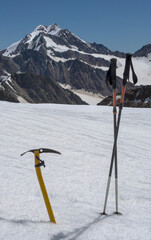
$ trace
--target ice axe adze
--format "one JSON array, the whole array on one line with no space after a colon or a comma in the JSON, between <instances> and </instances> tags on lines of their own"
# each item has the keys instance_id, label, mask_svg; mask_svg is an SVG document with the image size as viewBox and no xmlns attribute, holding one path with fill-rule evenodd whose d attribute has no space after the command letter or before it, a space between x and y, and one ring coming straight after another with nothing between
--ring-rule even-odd
<instances>
[{"instance_id":1,"label":"ice axe adze","mask_svg":"<svg viewBox=\"0 0 151 240\"><path fill-rule=\"evenodd\" d=\"M30 152L34 153L35 160L35 164L36 172L39 183L42 193L45 203L49 217L50 221L54 223L56 223L56 222L51 205L49 199L47 192L42 175L40 167L43 166L45 167L45 164L43 160L41 160L39 155L43 153L50 153L61 154L60 152L50 149L45 148L41 148L39 149L35 149L27 151L21 154L21 156L22 156L27 153Z\"/></svg>"}]
</instances>

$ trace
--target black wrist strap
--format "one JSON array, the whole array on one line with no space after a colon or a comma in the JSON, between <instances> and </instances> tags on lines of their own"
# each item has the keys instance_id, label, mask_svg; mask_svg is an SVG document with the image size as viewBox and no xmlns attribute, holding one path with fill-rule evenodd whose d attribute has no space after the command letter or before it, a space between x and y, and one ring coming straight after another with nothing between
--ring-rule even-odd
<instances>
[{"instance_id":1,"label":"black wrist strap","mask_svg":"<svg viewBox=\"0 0 151 240\"><path fill-rule=\"evenodd\" d=\"M129 84L133 86L137 83L138 80L133 67L132 60L132 55L130 54L126 54L126 60L125 67L123 75L123 86L125 86L127 82L127 80ZM129 77L130 73L130 69L131 67L132 74L132 78L133 82L130 82Z\"/></svg>"}]
</instances>

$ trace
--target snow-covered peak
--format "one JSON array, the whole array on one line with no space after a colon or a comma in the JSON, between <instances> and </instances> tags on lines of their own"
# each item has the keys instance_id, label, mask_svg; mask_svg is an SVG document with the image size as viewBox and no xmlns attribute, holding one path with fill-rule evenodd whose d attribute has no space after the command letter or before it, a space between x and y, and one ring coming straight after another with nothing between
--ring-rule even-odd
<instances>
[{"instance_id":1,"label":"snow-covered peak","mask_svg":"<svg viewBox=\"0 0 151 240\"><path fill-rule=\"evenodd\" d=\"M47 27L47 31L49 34L58 36L59 33L61 29L57 24L52 24L54 25L51 25Z\"/></svg>"},{"instance_id":2,"label":"snow-covered peak","mask_svg":"<svg viewBox=\"0 0 151 240\"><path fill-rule=\"evenodd\" d=\"M43 25L38 25L33 32L39 32L37 31L42 32L42 31L45 32L47 31L47 27Z\"/></svg>"},{"instance_id":3,"label":"snow-covered peak","mask_svg":"<svg viewBox=\"0 0 151 240\"><path fill-rule=\"evenodd\" d=\"M47 35L53 35L58 36L59 33L61 29L57 24L53 24L48 26L40 25L37 27L36 28L34 31L26 36L27 37L26 44L27 42L29 46L28 47L29 49L33 48L33 40L41 33L43 33ZM39 43L35 44L38 45L38 44ZM35 50L37 50L36 48Z\"/></svg>"},{"instance_id":4,"label":"snow-covered peak","mask_svg":"<svg viewBox=\"0 0 151 240\"><path fill-rule=\"evenodd\" d=\"M35 30L30 34L33 35L31 34L35 35L36 33L36 35L40 33L41 32L45 32L43 33L54 35L58 35L59 31L60 33L61 28L56 24L53 24L48 26L42 25L37 26Z\"/></svg>"},{"instance_id":5,"label":"snow-covered peak","mask_svg":"<svg viewBox=\"0 0 151 240\"><path fill-rule=\"evenodd\" d=\"M28 40L27 43L31 42L38 34L39 36L39 33L43 33L48 34L55 35L57 36L61 29L57 24L53 24L53 25L46 26L42 25L39 25L38 28L37 26L33 32L27 35Z\"/></svg>"},{"instance_id":6,"label":"snow-covered peak","mask_svg":"<svg viewBox=\"0 0 151 240\"><path fill-rule=\"evenodd\" d=\"M5 56L9 57L9 56L13 57L13 54L16 50L21 41L22 40L19 41L14 43L7 48L3 54L3 56ZM15 54L15 56L16 56L16 55Z\"/></svg>"},{"instance_id":7,"label":"snow-covered peak","mask_svg":"<svg viewBox=\"0 0 151 240\"><path fill-rule=\"evenodd\" d=\"M24 47L26 43L27 44L27 48L30 49L39 50L41 44L39 44L40 34L40 33L44 33L46 35L52 35L59 36L59 31L60 33L61 29L57 24L53 24L48 26L42 25L37 26L34 31L27 35L26 36L26 37L19 41L11 45L7 48L3 54L3 56L12 57L14 57L21 53L19 52L21 51L16 51L19 44L22 42L24 45Z\"/></svg>"}]
</instances>

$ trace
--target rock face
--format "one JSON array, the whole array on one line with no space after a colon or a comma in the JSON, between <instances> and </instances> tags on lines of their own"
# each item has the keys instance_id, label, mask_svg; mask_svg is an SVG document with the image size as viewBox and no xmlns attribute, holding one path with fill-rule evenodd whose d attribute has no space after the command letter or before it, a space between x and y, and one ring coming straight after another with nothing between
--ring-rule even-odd
<instances>
[{"instance_id":1,"label":"rock face","mask_svg":"<svg viewBox=\"0 0 151 240\"><path fill-rule=\"evenodd\" d=\"M149 85L150 86L145 86L129 90L125 93L124 107L141 107L150 108L151 106L151 86ZM101 101L98 105L102 105L113 106L112 97L113 96L110 96ZM116 104L119 105L120 101L119 97Z\"/></svg>"},{"instance_id":2,"label":"rock face","mask_svg":"<svg viewBox=\"0 0 151 240\"><path fill-rule=\"evenodd\" d=\"M6 79L7 78L3 79L0 90L0 100L2 100L14 102L18 102L23 101L21 102L38 103L52 103L73 104L86 104L85 102L81 100L78 96L72 93L71 91L63 89L59 84L54 81L54 80L47 76L44 76L34 75L30 73L26 73L20 74L14 73Z\"/></svg>"},{"instance_id":3,"label":"rock face","mask_svg":"<svg viewBox=\"0 0 151 240\"><path fill-rule=\"evenodd\" d=\"M70 85L73 89L82 89L89 92L98 93L104 96L109 96L111 93L111 89L107 87L105 80L106 72L109 66L111 58L116 57L118 61L118 66L122 66L124 69L125 54L117 51L113 52L103 45L94 43L91 44L81 39L67 29L63 30L56 24L48 26L40 25L31 33L27 35L21 40L17 42L0 52L0 87L1 99L8 94L14 96L13 88L15 88L16 96L20 96L30 102L35 102L39 101L48 102L57 102L64 101L61 103L73 103L65 98L64 99L56 95L52 95L55 97L46 97L47 93L47 86L50 91L50 87L51 83L53 89L55 83L61 83L66 85ZM147 60L151 50L149 45L136 52L137 60L139 56L144 56ZM120 70L117 80L117 91L120 91L121 87L121 79L122 75ZM8 86L9 81L4 80L12 78L13 89ZM26 98L24 90L25 91L23 83L28 85L28 95L26 90ZM41 95L39 98L36 94L37 87ZM71 98L74 96L73 102L75 103L75 96L70 93ZM150 76L147 71L146 76ZM66 91L62 90L64 92L68 95Z\"/></svg>"},{"instance_id":4,"label":"rock face","mask_svg":"<svg viewBox=\"0 0 151 240\"><path fill-rule=\"evenodd\" d=\"M145 57L143 56L148 57L149 54L151 56L151 44L149 44L144 46L143 46L140 50L136 51L134 55L136 57ZM151 57L150 58L151 61Z\"/></svg>"}]
</instances>

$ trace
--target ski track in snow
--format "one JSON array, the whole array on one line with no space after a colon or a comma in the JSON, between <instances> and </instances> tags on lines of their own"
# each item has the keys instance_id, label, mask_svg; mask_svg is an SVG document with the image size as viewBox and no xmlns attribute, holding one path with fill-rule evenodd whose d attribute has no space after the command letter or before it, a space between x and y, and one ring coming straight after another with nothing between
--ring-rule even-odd
<instances>
[{"instance_id":1,"label":"ski track in snow","mask_svg":"<svg viewBox=\"0 0 151 240\"><path fill-rule=\"evenodd\" d=\"M150 224L151 222L151 190L150 186L151 182L151 153L150 149L151 135L151 114L150 109L143 109L125 108L123 109L118 141L119 192L119 211L123 214L119 216L115 215L104 217L99 214L102 212L112 149L113 141L113 126L112 107L96 106L80 106L48 104L21 104L2 102L1 100L0 105L0 132L1 140L0 144L1 156L0 181L1 196L0 199L0 239L11 240L16 240L20 239L25 240L33 239L42 240L59 240L57 239L74 240L97 240L101 239L106 240L110 239L123 240L150 240L151 232ZM21 157L20 154L27 150L42 147L51 148L60 151L63 155L47 154L42 154L41 159L45 160L46 168L42 168L42 173L57 223L57 225L50 223L45 207L36 176L34 165L34 157L31 152ZM107 208L107 213L111 214L115 211L114 190L114 170L113 173Z\"/></svg>"}]
</instances>

